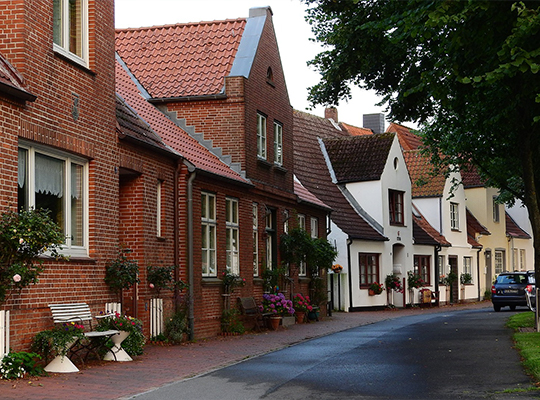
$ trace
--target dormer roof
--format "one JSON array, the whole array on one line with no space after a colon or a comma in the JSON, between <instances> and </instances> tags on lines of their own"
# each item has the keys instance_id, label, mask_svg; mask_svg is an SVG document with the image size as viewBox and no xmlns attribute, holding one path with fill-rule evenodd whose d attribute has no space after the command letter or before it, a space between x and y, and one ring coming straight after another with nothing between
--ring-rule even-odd
<instances>
[{"instance_id":1,"label":"dormer roof","mask_svg":"<svg viewBox=\"0 0 540 400\"><path fill-rule=\"evenodd\" d=\"M505 212L506 226L506 234L508 237L520 239L531 239L531 236L520 227L507 212Z\"/></svg>"},{"instance_id":2,"label":"dormer roof","mask_svg":"<svg viewBox=\"0 0 540 400\"><path fill-rule=\"evenodd\" d=\"M32 102L36 100L37 96L29 92L27 88L23 77L1 53L0 56L0 92L24 101L30 101Z\"/></svg>"},{"instance_id":3,"label":"dormer roof","mask_svg":"<svg viewBox=\"0 0 540 400\"><path fill-rule=\"evenodd\" d=\"M403 151L404 158L408 169L411 182L411 190L413 198L426 197L439 197L443 196L446 181L446 177L442 174L434 174L434 168L430 162L429 157L425 155L419 150L411 150L409 151Z\"/></svg>"},{"instance_id":4,"label":"dormer roof","mask_svg":"<svg viewBox=\"0 0 540 400\"><path fill-rule=\"evenodd\" d=\"M387 132L392 132L397 134L400 144L404 150L416 150L420 148L422 144L421 138L410 128L396 123L390 123L386 131Z\"/></svg>"},{"instance_id":5,"label":"dormer roof","mask_svg":"<svg viewBox=\"0 0 540 400\"><path fill-rule=\"evenodd\" d=\"M358 182L380 180L383 172L388 160L389 152L395 137L394 133L384 133L382 134L359 136L345 137L323 140L325 147L338 183Z\"/></svg>"}]
</instances>

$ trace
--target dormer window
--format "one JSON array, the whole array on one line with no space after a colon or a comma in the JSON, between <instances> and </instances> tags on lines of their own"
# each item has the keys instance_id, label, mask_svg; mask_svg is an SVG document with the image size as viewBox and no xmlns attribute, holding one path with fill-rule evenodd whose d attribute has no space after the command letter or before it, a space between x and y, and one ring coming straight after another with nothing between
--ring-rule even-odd
<instances>
[{"instance_id":1,"label":"dormer window","mask_svg":"<svg viewBox=\"0 0 540 400\"><path fill-rule=\"evenodd\" d=\"M273 72L271 67L268 67L267 72L267 82L271 84L273 84L274 79L273 76Z\"/></svg>"},{"instance_id":2,"label":"dormer window","mask_svg":"<svg viewBox=\"0 0 540 400\"><path fill-rule=\"evenodd\" d=\"M88 62L88 0L53 0L53 46L55 51L72 60L86 67Z\"/></svg>"}]
</instances>

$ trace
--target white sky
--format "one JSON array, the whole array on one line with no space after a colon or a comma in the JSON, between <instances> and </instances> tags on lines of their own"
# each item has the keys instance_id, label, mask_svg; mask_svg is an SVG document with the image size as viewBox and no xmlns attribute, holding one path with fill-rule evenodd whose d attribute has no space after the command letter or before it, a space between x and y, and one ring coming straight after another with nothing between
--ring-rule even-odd
<instances>
[{"instance_id":1,"label":"white sky","mask_svg":"<svg viewBox=\"0 0 540 400\"><path fill-rule=\"evenodd\" d=\"M323 49L320 45L309 41L312 36L310 26L304 19L306 5L298 0L115 0L116 14L116 28L123 28L230 19L249 17L249 8L271 6L273 13L273 20L291 104L297 110L305 111L309 105L307 99L307 88L319 82L319 74L305 64ZM353 98L348 102L341 102L338 108L339 121L362 127L364 114L384 112L384 108L375 105L379 100L375 94L355 88L353 92ZM307 112L323 117L325 112L321 106Z\"/></svg>"}]
</instances>

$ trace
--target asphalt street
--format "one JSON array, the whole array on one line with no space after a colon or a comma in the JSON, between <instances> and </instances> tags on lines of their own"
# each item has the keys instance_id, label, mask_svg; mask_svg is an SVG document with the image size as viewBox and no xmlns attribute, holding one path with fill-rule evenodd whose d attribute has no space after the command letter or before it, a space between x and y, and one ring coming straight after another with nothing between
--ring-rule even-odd
<instances>
[{"instance_id":1,"label":"asphalt street","mask_svg":"<svg viewBox=\"0 0 540 400\"><path fill-rule=\"evenodd\" d=\"M139 400L183 399L232 399L400 399L540 399L540 391L521 391L532 386L520 363L519 355L512 345L510 330L503 325L513 312L495 312L491 309L480 309L407 316L358 327L308 341L193 378L174 383L127 398Z\"/></svg>"}]
</instances>

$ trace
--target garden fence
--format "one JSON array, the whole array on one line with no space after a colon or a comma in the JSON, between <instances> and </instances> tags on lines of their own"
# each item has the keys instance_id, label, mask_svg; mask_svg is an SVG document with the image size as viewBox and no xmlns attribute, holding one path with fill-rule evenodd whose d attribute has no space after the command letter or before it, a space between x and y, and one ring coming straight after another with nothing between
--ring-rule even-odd
<instances>
[{"instance_id":1,"label":"garden fence","mask_svg":"<svg viewBox=\"0 0 540 400\"><path fill-rule=\"evenodd\" d=\"M151 337L155 337L163 333L163 299L157 298L153 298L150 302L150 333Z\"/></svg>"},{"instance_id":2,"label":"garden fence","mask_svg":"<svg viewBox=\"0 0 540 400\"><path fill-rule=\"evenodd\" d=\"M2 310L0 313L0 360L9 353L10 346L9 333L10 329L9 318L9 311Z\"/></svg>"}]
</instances>

